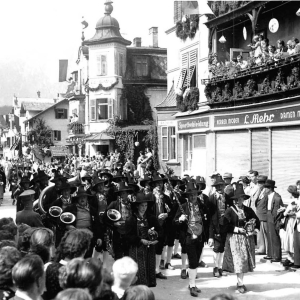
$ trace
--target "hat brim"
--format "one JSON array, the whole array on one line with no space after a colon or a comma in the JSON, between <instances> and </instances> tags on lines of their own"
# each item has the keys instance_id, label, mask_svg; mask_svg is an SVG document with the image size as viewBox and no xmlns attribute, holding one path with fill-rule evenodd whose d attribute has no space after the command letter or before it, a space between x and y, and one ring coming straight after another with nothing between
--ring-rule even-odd
<instances>
[{"instance_id":1,"label":"hat brim","mask_svg":"<svg viewBox=\"0 0 300 300\"><path fill-rule=\"evenodd\" d=\"M196 183L196 186L201 185L203 186L203 189L202 190L206 189L206 183L205 183L199 182L201 183Z\"/></svg>"},{"instance_id":2,"label":"hat brim","mask_svg":"<svg viewBox=\"0 0 300 300\"><path fill-rule=\"evenodd\" d=\"M114 176L110 173L106 172L101 172L100 175L101 178L103 175L106 175L110 177L111 180L113 177Z\"/></svg>"},{"instance_id":3,"label":"hat brim","mask_svg":"<svg viewBox=\"0 0 300 300\"><path fill-rule=\"evenodd\" d=\"M126 189L122 189L114 192L116 194L120 193L124 191L134 193L133 189L131 188L124 188Z\"/></svg>"},{"instance_id":4,"label":"hat brim","mask_svg":"<svg viewBox=\"0 0 300 300\"><path fill-rule=\"evenodd\" d=\"M187 197L192 194L197 194L197 195L201 194L201 191L195 190L194 191L184 192L183 195L185 197Z\"/></svg>"},{"instance_id":5,"label":"hat brim","mask_svg":"<svg viewBox=\"0 0 300 300\"><path fill-rule=\"evenodd\" d=\"M264 187L271 188L269 187L276 188L278 187L274 185L273 187L273 185L265 184L264 183Z\"/></svg>"},{"instance_id":6,"label":"hat brim","mask_svg":"<svg viewBox=\"0 0 300 300\"><path fill-rule=\"evenodd\" d=\"M241 194L241 195L231 197L230 199L236 200L240 198L241 197L243 197L245 201L246 200L250 198L250 196L245 194Z\"/></svg>"},{"instance_id":7,"label":"hat brim","mask_svg":"<svg viewBox=\"0 0 300 300\"><path fill-rule=\"evenodd\" d=\"M215 186L213 187L217 186L221 186L221 185L225 186L227 184L224 182L225 183L221 182L222 183L218 182L213 184L210 186Z\"/></svg>"}]
</instances>

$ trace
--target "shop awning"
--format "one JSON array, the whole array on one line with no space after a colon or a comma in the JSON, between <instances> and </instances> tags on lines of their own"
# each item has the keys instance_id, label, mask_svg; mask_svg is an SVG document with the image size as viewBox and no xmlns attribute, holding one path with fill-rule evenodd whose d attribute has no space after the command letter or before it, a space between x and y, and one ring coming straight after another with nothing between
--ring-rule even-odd
<instances>
[{"instance_id":1,"label":"shop awning","mask_svg":"<svg viewBox=\"0 0 300 300\"><path fill-rule=\"evenodd\" d=\"M85 139L85 140L90 142L102 140L113 140L114 138L103 132L99 133L93 134Z\"/></svg>"},{"instance_id":2,"label":"shop awning","mask_svg":"<svg viewBox=\"0 0 300 300\"><path fill-rule=\"evenodd\" d=\"M50 149L52 156L55 157L67 156L68 154L68 148L64 146L51 146Z\"/></svg>"}]
</instances>

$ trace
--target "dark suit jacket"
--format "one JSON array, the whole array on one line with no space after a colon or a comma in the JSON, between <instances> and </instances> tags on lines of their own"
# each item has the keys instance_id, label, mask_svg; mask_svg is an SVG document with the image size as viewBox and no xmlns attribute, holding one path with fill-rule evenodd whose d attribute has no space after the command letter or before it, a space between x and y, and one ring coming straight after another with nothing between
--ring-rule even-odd
<instances>
[{"instance_id":1,"label":"dark suit jacket","mask_svg":"<svg viewBox=\"0 0 300 300\"><path fill-rule=\"evenodd\" d=\"M44 227L41 217L38 213L36 213L31 210L25 210L24 208L24 210L17 212L16 219L16 224L18 225L23 223L28 225L32 227Z\"/></svg>"},{"instance_id":2,"label":"dark suit jacket","mask_svg":"<svg viewBox=\"0 0 300 300\"><path fill-rule=\"evenodd\" d=\"M273 196L271 207L271 213L273 217L274 223L279 222L280 222L280 218L277 218L277 211L280 207L284 206L281 196L277 193L275 192ZM264 196L266 197L267 205L268 203L268 195Z\"/></svg>"},{"instance_id":3,"label":"dark suit jacket","mask_svg":"<svg viewBox=\"0 0 300 300\"><path fill-rule=\"evenodd\" d=\"M216 234L220 234L221 230L221 227L219 223L218 214L218 204L216 199L215 198L214 193L209 196L209 205L210 219L209 234L209 238L214 238L215 233ZM226 194L224 194L225 196L225 209L233 205L233 200L229 198L230 197Z\"/></svg>"},{"instance_id":4,"label":"dark suit jacket","mask_svg":"<svg viewBox=\"0 0 300 300\"><path fill-rule=\"evenodd\" d=\"M260 200L260 194L259 197L256 199L255 204L256 209L256 213L260 221L267 221L267 204L268 198L263 195L263 196ZM260 193L261 195L262 191L262 189Z\"/></svg>"}]
</instances>

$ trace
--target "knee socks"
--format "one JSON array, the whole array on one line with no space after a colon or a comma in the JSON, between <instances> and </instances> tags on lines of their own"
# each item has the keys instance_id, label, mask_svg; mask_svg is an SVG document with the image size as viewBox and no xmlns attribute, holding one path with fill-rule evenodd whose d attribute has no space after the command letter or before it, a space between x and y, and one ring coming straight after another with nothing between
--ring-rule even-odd
<instances>
[{"instance_id":1,"label":"knee socks","mask_svg":"<svg viewBox=\"0 0 300 300\"><path fill-rule=\"evenodd\" d=\"M195 279L196 281L197 269L190 269L189 267L188 271L189 275L189 285L190 287L194 287L196 286Z\"/></svg>"}]
</instances>

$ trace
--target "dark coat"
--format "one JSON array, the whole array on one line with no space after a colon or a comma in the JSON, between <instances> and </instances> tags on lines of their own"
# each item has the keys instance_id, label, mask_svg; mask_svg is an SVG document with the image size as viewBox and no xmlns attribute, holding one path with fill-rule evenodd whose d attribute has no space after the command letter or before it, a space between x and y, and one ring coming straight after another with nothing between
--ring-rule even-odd
<instances>
[{"instance_id":1,"label":"dark coat","mask_svg":"<svg viewBox=\"0 0 300 300\"><path fill-rule=\"evenodd\" d=\"M91 205L89 205L90 209L91 219L91 231L93 232L94 236L94 238L103 240L104 236L104 231L102 226L101 226L98 214L98 209L94 207ZM77 219L77 205L75 204L71 204L64 209L63 212L69 212L73 214ZM69 225L73 225L75 228L76 226L76 218L75 221Z\"/></svg>"},{"instance_id":2,"label":"dark coat","mask_svg":"<svg viewBox=\"0 0 300 300\"><path fill-rule=\"evenodd\" d=\"M130 245L139 246L141 243L141 239L138 235L137 224L137 218L135 214L133 214L125 223L126 236L128 240ZM148 221L149 229L154 227L154 229L158 234L158 240L162 234L162 230L160 226L156 217L150 214L147 214L146 217Z\"/></svg>"},{"instance_id":3,"label":"dark coat","mask_svg":"<svg viewBox=\"0 0 300 300\"><path fill-rule=\"evenodd\" d=\"M203 229L202 236L203 241L207 241L208 240L207 231L208 233L209 224L209 220L208 215L209 217L209 211L207 207L199 200L201 199L197 199L197 203L199 207L203 225ZM182 210L178 208L173 224L178 227L180 232L179 237L180 243L184 243L186 238L188 229L188 225L187 222L179 222L179 219L182 214ZM188 207L188 202L182 205L183 212L188 216L188 220L190 217L190 211Z\"/></svg>"},{"instance_id":4,"label":"dark coat","mask_svg":"<svg viewBox=\"0 0 300 300\"><path fill-rule=\"evenodd\" d=\"M5 192L6 184L6 176L4 172L5 171L0 170L0 175L2 175L3 189Z\"/></svg>"},{"instance_id":5,"label":"dark coat","mask_svg":"<svg viewBox=\"0 0 300 300\"><path fill-rule=\"evenodd\" d=\"M222 228L221 227L219 223L218 214L218 205L217 201L214 196L215 195L214 193L209 196L209 205L210 219L209 234L209 238L214 238L215 233L216 234L220 234ZM225 196L225 210L229 207L233 205L233 200L229 198L230 197L226 194L224 194Z\"/></svg>"},{"instance_id":6,"label":"dark coat","mask_svg":"<svg viewBox=\"0 0 300 300\"><path fill-rule=\"evenodd\" d=\"M231 207L225 211L223 227L224 227L224 232L229 233L233 233L235 227L238 227L238 220L239 222L238 216L233 210ZM246 218L246 222L254 218L256 220L256 224L255 228L259 229L260 227L260 222L253 209L246 206L244 206L244 213Z\"/></svg>"},{"instance_id":7,"label":"dark coat","mask_svg":"<svg viewBox=\"0 0 300 300\"><path fill-rule=\"evenodd\" d=\"M256 213L260 221L267 221L267 203L268 199L264 194L261 198L259 197L256 199L255 204L256 209Z\"/></svg>"},{"instance_id":8,"label":"dark coat","mask_svg":"<svg viewBox=\"0 0 300 300\"><path fill-rule=\"evenodd\" d=\"M276 227L280 227L279 224L280 223L282 218L283 218L283 213L279 218L277 211L279 208L284 206L281 196L277 193L275 192L273 196L271 207L271 213L273 217L274 223ZM268 195L265 195L266 200L265 200L268 205ZM277 223L277 226L276 225Z\"/></svg>"},{"instance_id":9,"label":"dark coat","mask_svg":"<svg viewBox=\"0 0 300 300\"><path fill-rule=\"evenodd\" d=\"M24 209L24 210L17 212L16 219L16 224L18 225L23 223L28 225L32 227L44 227L43 223L42 222L41 216L33 211Z\"/></svg>"}]
</instances>

